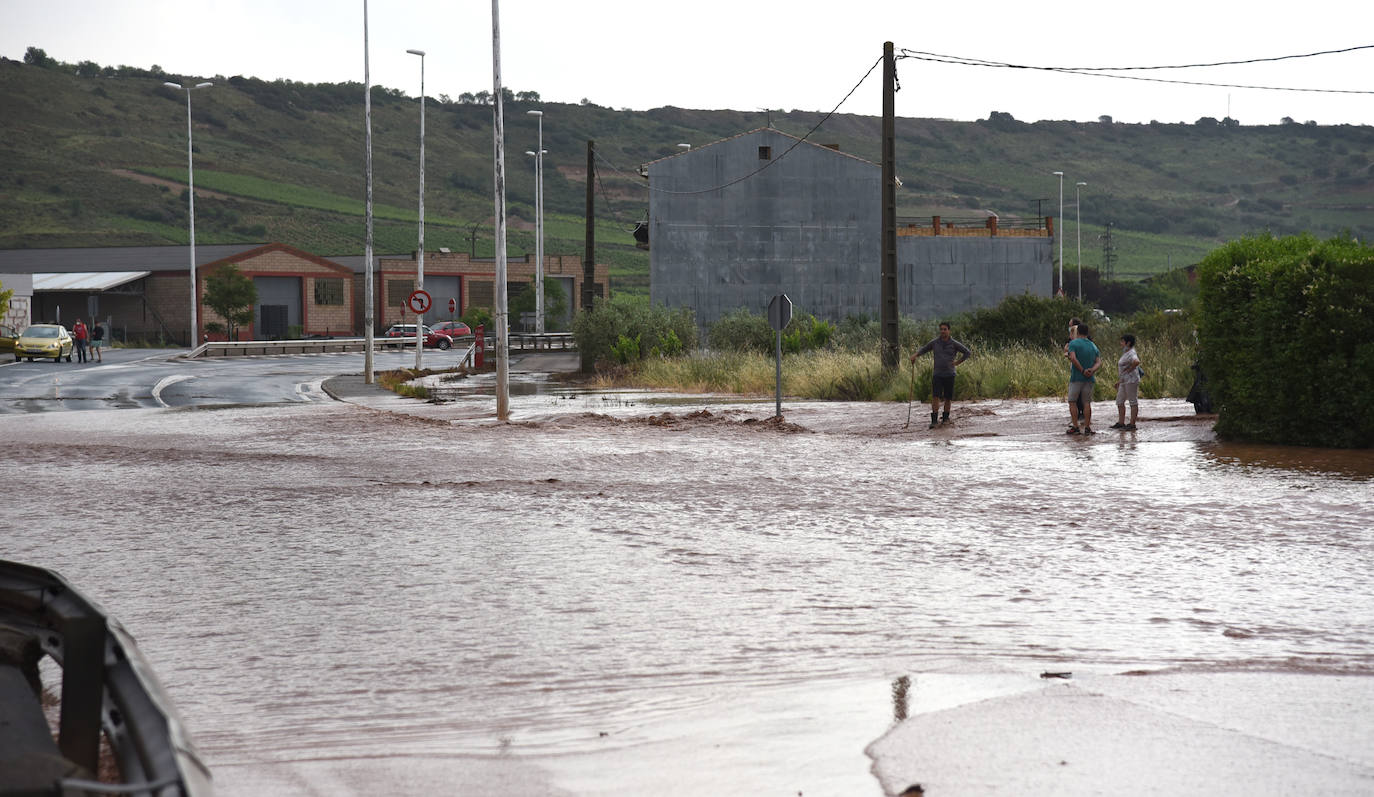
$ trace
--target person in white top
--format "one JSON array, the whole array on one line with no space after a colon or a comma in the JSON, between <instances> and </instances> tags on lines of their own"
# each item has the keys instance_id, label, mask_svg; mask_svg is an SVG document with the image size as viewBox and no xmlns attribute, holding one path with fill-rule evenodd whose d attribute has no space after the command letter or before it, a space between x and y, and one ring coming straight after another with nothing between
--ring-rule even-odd
<instances>
[{"instance_id":1,"label":"person in white top","mask_svg":"<svg viewBox=\"0 0 1374 797\"><path fill-rule=\"evenodd\" d=\"M1122 334L1121 341L1124 350L1118 361L1118 372L1119 378L1115 385L1117 391L1116 402L1119 418L1117 423L1113 424L1111 428L1135 432L1138 415L1138 390L1141 376L1140 361L1135 348L1136 338L1130 334ZM1130 422L1126 423L1126 406L1129 402L1130 408Z\"/></svg>"}]
</instances>

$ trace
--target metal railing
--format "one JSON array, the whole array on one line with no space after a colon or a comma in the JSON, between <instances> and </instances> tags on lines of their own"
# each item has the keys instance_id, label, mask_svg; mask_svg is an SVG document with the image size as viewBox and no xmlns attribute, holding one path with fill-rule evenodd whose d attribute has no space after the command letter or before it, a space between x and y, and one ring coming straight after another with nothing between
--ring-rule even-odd
<instances>
[{"instance_id":1,"label":"metal railing","mask_svg":"<svg viewBox=\"0 0 1374 797\"><path fill-rule=\"evenodd\" d=\"M115 756L122 780L116 784L66 778L52 785L55 794L79 792L165 796L204 797L213 793L210 773L195 750L164 691L127 630L53 571L0 559L0 631L34 653L31 661L0 661L0 668L17 668L29 679L35 678L37 659L46 654L60 665L63 672L57 745L62 757L92 773L98 772L102 731ZM46 739L18 740L33 748L53 742L45 726ZM11 689L6 696L21 703L20 690ZM31 693L34 708L39 705L39 695Z\"/></svg>"},{"instance_id":2,"label":"metal railing","mask_svg":"<svg viewBox=\"0 0 1374 797\"><path fill-rule=\"evenodd\" d=\"M261 355L279 355L336 352L360 352L366 349L366 338L320 338L314 339L260 341L224 341L204 343L182 356L189 358ZM509 333L511 351L531 351L576 350L573 333ZM382 349L415 346L415 338L390 338L376 337L373 342L374 351ZM453 339L455 348L475 339L471 336L462 336ZM487 351L494 351L495 335L485 335Z\"/></svg>"}]
</instances>

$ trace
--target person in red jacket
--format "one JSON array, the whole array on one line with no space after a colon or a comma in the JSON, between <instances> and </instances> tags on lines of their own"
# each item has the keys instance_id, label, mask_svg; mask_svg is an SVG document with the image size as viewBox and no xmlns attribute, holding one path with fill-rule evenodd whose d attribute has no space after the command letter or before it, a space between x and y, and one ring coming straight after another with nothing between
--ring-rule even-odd
<instances>
[{"instance_id":1,"label":"person in red jacket","mask_svg":"<svg viewBox=\"0 0 1374 797\"><path fill-rule=\"evenodd\" d=\"M79 317L75 322L72 330L72 334L74 341L74 345L78 358L78 362L84 363L87 362L86 346L88 337L88 329Z\"/></svg>"}]
</instances>

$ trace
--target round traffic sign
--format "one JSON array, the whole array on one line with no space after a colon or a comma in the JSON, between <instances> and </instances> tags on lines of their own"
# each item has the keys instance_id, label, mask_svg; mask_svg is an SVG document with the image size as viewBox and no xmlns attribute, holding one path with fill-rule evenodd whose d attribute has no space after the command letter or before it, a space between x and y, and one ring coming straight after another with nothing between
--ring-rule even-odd
<instances>
[{"instance_id":1,"label":"round traffic sign","mask_svg":"<svg viewBox=\"0 0 1374 797\"><path fill-rule=\"evenodd\" d=\"M448 300L448 309L451 314L456 313L457 305L455 297Z\"/></svg>"},{"instance_id":2,"label":"round traffic sign","mask_svg":"<svg viewBox=\"0 0 1374 797\"><path fill-rule=\"evenodd\" d=\"M422 289L417 289L408 297L408 305L410 309L418 315L422 315L428 311L432 303L431 295Z\"/></svg>"}]
</instances>

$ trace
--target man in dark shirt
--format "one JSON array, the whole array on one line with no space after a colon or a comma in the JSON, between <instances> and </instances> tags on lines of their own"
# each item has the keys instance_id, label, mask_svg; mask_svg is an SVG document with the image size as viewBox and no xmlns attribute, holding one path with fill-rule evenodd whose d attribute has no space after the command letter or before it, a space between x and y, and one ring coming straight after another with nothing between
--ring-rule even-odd
<instances>
[{"instance_id":1,"label":"man in dark shirt","mask_svg":"<svg viewBox=\"0 0 1374 797\"><path fill-rule=\"evenodd\" d=\"M951 337L951 330L949 322L940 322L939 327L939 336L923 346L910 357L910 362L914 364L917 358L927 352L933 352L934 364L932 379L931 419L930 428L936 427L940 412L940 403L943 399L943 417L940 422L948 422L957 366L972 357L972 352L968 347ZM956 354L963 355L956 360Z\"/></svg>"}]
</instances>

